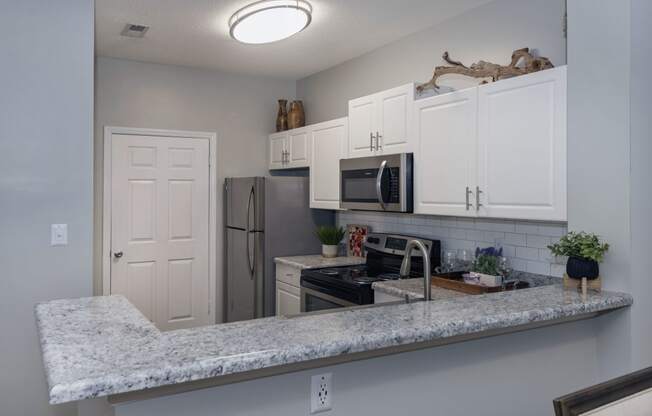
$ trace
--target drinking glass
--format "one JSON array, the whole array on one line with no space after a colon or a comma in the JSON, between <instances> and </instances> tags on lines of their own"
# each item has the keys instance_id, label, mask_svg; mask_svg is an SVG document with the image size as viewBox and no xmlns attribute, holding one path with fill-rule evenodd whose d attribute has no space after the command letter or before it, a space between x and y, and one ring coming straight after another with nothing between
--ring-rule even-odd
<instances>
[{"instance_id":1,"label":"drinking glass","mask_svg":"<svg viewBox=\"0 0 652 416\"><path fill-rule=\"evenodd\" d=\"M443 255L442 268L442 272L447 273L451 272L455 270L457 265L457 255L455 251L451 250L446 250Z\"/></svg>"},{"instance_id":2,"label":"drinking glass","mask_svg":"<svg viewBox=\"0 0 652 416\"><path fill-rule=\"evenodd\" d=\"M461 271L470 271L474 258L472 251L467 249L460 249L458 252L458 259L459 267Z\"/></svg>"},{"instance_id":3,"label":"drinking glass","mask_svg":"<svg viewBox=\"0 0 652 416\"><path fill-rule=\"evenodd\" d=\"M511 276L512 270L510 264L509 259L505 257L499 257L498 260L498 268L504 278L509 278L510 274Z\"/></svg>"}]
</instances>

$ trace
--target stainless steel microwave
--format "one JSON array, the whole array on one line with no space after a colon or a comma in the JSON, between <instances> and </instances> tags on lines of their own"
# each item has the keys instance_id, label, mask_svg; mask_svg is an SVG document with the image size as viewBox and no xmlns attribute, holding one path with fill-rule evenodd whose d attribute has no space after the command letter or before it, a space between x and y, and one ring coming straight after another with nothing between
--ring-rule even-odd
<instances>
[{"instance_id":1,"label":"stainless steel microwave","mask_svg":"<svg viewBox=\"0 0 652 416\"><path fill-rule=\"evenodd\" d=\"M344 209L394 212L413 212L413 153L403 153L399 154L367 157L340 160L340 207Z\"/></svg>"}]
</instances>

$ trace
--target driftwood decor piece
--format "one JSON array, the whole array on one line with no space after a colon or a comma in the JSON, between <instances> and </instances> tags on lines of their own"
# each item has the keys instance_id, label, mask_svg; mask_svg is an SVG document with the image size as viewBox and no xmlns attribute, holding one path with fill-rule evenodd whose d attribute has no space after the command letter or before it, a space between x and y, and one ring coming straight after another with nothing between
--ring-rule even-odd
<instances>
[{"instance_id":1,"label":"driftwood decor piece","mask_svg":"<svg viewBox=\"0 0 652 416\"><path fill-rule=\"evenodd\" d=\"M452 60L447 51L444 53L442 59L452 66L436 66L432 79L428 82L417 86L417 91L419 94L428 89L439 89L437 82L438 78L447 74L458 74L478 78L491 78L494 82L501 79L513 77L555 67L548 58L542 57L536 57L531 54L528 48L522 48L514 51L509 65L500 65L484 61L477 62L468 67L458 61ZM484 80L481 84L488 83Z\"/></svg>"}]
</instances>

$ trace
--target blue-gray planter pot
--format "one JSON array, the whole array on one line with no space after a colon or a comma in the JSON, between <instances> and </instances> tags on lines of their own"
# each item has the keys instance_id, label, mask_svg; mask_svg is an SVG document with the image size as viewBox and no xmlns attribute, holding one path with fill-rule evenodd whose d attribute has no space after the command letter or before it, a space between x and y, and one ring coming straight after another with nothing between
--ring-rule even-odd
<instances>
[{"instance_id":1,"label":"blue-gray planter pot","mask_svg":"<svg viewBox=\"0 0 652 416\"><path fill-rule=\"evenodd\" d=\"M570 278L577 279L587 278L588 280L592 280L596 279L599 275L599 265L596 261L579 257L569 257L566 268L567 274Z\"/></svg>"}]
</instances>

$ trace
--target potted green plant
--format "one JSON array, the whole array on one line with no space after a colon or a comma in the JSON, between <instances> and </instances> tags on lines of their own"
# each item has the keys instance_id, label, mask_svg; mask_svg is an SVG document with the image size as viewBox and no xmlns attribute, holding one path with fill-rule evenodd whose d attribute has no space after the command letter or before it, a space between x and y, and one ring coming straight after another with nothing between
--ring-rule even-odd
<instances>
[{"instance_id":1,"label":"potted green plant","mask_svg":"<svg viewBox=\"0 0 652 416\"><path fill-rule=\"evenodd\" d=\"M345 234L345 230L341 227L327 226L321 226L316 229L316 234L318 238L322 244L322 256L328 258L332 258L337 257L338 251L338 246L340 242L343 238Z\"/></svg>"},{"instance_id":2,"label":"potted green plant","mask_svg":"<svg viewBox=\"0 0 652 416\"><path fill-rule=\"evenodd\" d=\"M489 249L476 250L476 257L471 266L471 276L477 278L481 284L489 286L499 286L502 282L502 272L500 262L500 255L503 253L501 249L499 253L493 247Z\"/></svg>"},{"instance_id":3,"label":"potted green plant","mask_svg":"<svg viewBox=\"0 0 652 416\"><path fill-rule=\"evenodd\" d=\"M570 232L561 238L559 242L548 246L553 255L560 256L568 256L566 270L568 277L575 279L580 279L585 278L588 280L596 279L599 275L599 263L602 262L604 255L609 249L609 244L600 241L600 238L594 234L583 232Z\"/></svg>"}]
</instances>

